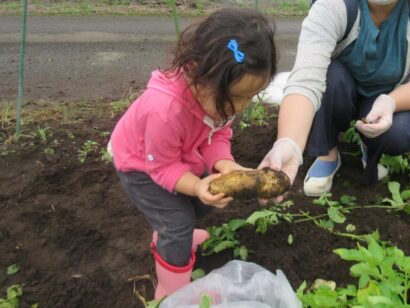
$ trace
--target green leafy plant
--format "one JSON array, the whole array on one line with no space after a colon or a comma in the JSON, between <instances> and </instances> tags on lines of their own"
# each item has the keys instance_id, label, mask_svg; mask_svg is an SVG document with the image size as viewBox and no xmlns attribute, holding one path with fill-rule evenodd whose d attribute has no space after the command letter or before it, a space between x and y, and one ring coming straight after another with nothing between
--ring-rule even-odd
<instances>
[{"instance_id":1,"label":"green leafy plant","mask_svg":"<svg viewBox=\"0 0 410 308\"><path fill-rule=\"evenodd\" d=\"M323 206L327 206L327 214L330 221L321 220L320 223L321 226L328 229L333 229L334 223L341 224L345 222L347 217L344 215L350 213L350 209L343 206L346 205L354 205L355 198L351 196L346 195L342 197L340 202L329 199L333 195L330 193L326 193L317 199L313 199L313 204Z\"/></svg>"},{"instance_id":2,"label":"green leafy plant","mask_svg":"<svg viewBox=\"0 0 410 308\"><path fill-rule=\"evenodd\" d=\"M111 133L112 132L106 131L101 131L97 128L95 126L93 129L93 133L97 134L100 137L104 138L108 137Z\"/></svg>"},{"instance_id":3,"label":"green leafy plant","mask_svg":"<svg viewBox=\"0 0 410 308\"><path fill-rule=\"evenodd\" d=\"M19 298L22 296L23 292L22 287L19 285L13 285L7 288L7 294L6 298L0 298L0 308L18 308L19 306Z\"/></svg>"},{"instance_id":4,"label":"green leafy plant","mask_svg":"<svg viewBox=\"0 0 410 308\"><path fill-rule=\"evenodd\" d=\"M212 303L212 297L209 295L205 293L201 293L200 301L199 306L199 308L210 308Z\"/></svg>"},{"instance_id":5,"label":"green leafy plant","mask_svg":"<svg viewBox=\"0 0 410 308\"><path fill-rule=\"evenodd\" d=\"M367 242L374 240L378 240L380 237L378 230L370 234L354 234L355 226L348 224L346 228L347 233L335 230L335 225L345 223L347 219L347 214L356 209L364 209L381 208L391 210L391 206L375 205L371 205L357 206L355 202L357 198L347 195L343 195L338 202L329 198L333 195L327 193L313 200L313 204L327 207L327 213L313 217L307 212L303 212L306 218L305 220L311 220L319 227L324 229L335 235L346 237L357 240Z\"/></svg>"},{"instance_id":6,"label":"green leafy plant","mask_svg":"<svg viewBox=\"0 0 410 308\"><path fill-rule=\"evenodd\" d=\"M75 138L74 134L72 132L68 131L67 132L67 136L70 140L74 140Z\"/></svg>"},{"instance_id":7,"label":"green leafy plant","mask_svg":"<svg viewBox=\"0 0 410 308\"><path fill-rule=\"evenodd\" d=\"M197 14L204 14L204 12L205 6L207 1L205 0L195 0L194 3L197 10Z\"/></svg>"},{"instance_id":8,"label":"green leafy plant","mask_svg":"<svg viewBox=\"0 0 410 308\"><path fill-rule=\"evenodd\" d=\"M292 245L294 241L294 238L292 234L289 234L288 237L287 241L289 245Z\"/></svg>"},{"instance_id":9,"label":"green leafy plant","mask_svg":"<svg viewBox=\"0 0 410 308\"><path fill-rule=\"evenodd\" d=\"M108 152L106 148L102 148L100 152L100 156L102 161L107 164L112 162L112 157Z\"/></svg>"},{"instance_id":10,"label":"green leafy plant","mask_svg":"<svg viewBox=\"0 0 410 308\"><path fill-rule=\"evenodd\" d=\"M388 182L388 188L391 194L391 198L385 198L381 201L387 203L388 203L392 206L390 207L397 209L402 210L408 214L410 214L410 189L408 189L401 191L400 188L400 184L397 182Z\"/></svg>"},{"instance_id":11,"label":"green leafy plant","mask_svg":"<svg viewBox=\"0 0 410 308\"><path fill-rule=\"evenodd\" d=\"M44 149L43 152L46 156L53 156L55 153L54 149L49 147L48 147Z\"/></svg>"},{"instance_id":12,"label":"green leafy plant","mask_svg":"<svg viewBox=\"0 0 410 308\"><path fill-rule=\"evenodd\" d=\"M99 143L95 141L89 140L87 140L83 145L81 149L78 150L78 158L81 163L84 163L89 154L97 151L99 146Z\"/></svg>"},{"instance_id":13,"label":"green leafy plant","mask_svg":"<svg viewBox=\"0 0 410 308\"><path fill-rule=\"evenodd\" d=\"M127 109L130 104L131 103L127 100L121 100L117 101L111 102L111 117L114 118L115 118L120 114Z\"/></svg>"},{"instance_id":14,"label":"green leafy plant","mask_svg":"<svg viewBox=\"0 0 410 308\"><path fill-rule=\"evenodd\" d=\"M17 265L17 264L13 264L9 266L8 265L6 272L8 275L12 275L16 273L20 270L20 266Z\"/></svg>"},{"instance_id":15,"label":"green leafy plant","mask_svg":"<svg viewBox=\"0 0 410 308\"><path fill-rule=\"evenodd\" d=\"M391 156L384 154L383 154L380 160L381 164L388 168L389 172L389 174L392 174L405 173L406 171L410 171L410 166L407 158L402 155L395 156Z\"/></svg>"},{"instance_id":16,"label":"green leafy plant","mask_svg":"<svg viewBox=\"0 0 410 308\"><path fill-rule=\"evenodd\" d=\"M245 110L242 116L241 122L239 124L240 128L243 129L248 127L253 124L258 126L265 125L267 124L267 120L272 117L275 116L268 113L267 107L262 101L258 101L250 104Z\"/></svg>"},{"instance_id":17,"label":"green leafy plant","mask_svg":"<svg viewBox=\"0 0 410 308\"><path fill-rule=\"evenodd\" d=\"M355 206L357 198L354 196L346 195L342 195L340 198L340 202L342 205L349 206Z\"/></svg>"},{"instance_id":18,"label":"green leafy plant","mask_svg":"<svg viewBox=\"0 0 410 308\"><path fill-rule=\"evenodd\" d=\"M192 280L196 280L201 278L205 276L205 271L203 269L199 268L198 268L193 271L191 276Z\"/></svg>"},{"instance_id":19,"label":"green leafy plant","mask_svg":"<svg viewBox=\"0 0 410 308\"><path fill-rule=\"evenodd\" d=\"M224 250L229 249L233 249L233 253L235 258L239 258L243 260L247 260L248 254L248 250L245 246L241 245L236 232L241 228L246 225L246 221L242 219L234 219L220 226L214 226L207 229L210 234L210 238L201 245L202 255L206 256L210 255L214 253L218 253Z\"/></svg>"},{"instance_id":20,"label":"green leafy plant","mask_svg":"<svg viewBox=\"0 0 410 308\"><path fill-rule=\"evenodd\" d=\"M212 301L212 297L209 295L205 293L201 293L199 301L199 305L198 308L211 308ZM153 300L148 302L144 302L145 307L148 308L159 308L161 303L166 297L164 297L160 300ZM0 307L0 308L4 308L2 307Z\"/></svg>"},{"instance_id":21,"label":"green leafy plant","mask_svg":"<svg viewBox=\"0 0 410 308\"><path fill-rule=\"evenodd\" d=\"M4 129L8 128L12 125L13 121L13 116L11 111L11 107L6 103L5 104L0 111L0 128Z\"/></svg>"},{"instance_id":22,"label":"green leafy plant","mask_svg":"<svg viewBox=\"0 0 410 308\"><path fill-rule=\"evenodd\" d=\"M355 126L356 121L351 121L349 129L348 129L343 133L340 136L340 141L348 143L351 143L360 144L361 141L360 136L356 131Z\"/></svg>"},{"instance_id":23,"label":"green leafy plant","mask_svg":"<svg viewBox=\"0 0 410 308\"><path fill-rule=\"evenodd\" d=\"M46 143L48 138L47 134L47 130L50 128L41 128L39 126L37 131L40 139L42 143Z\"/></svg>"},{"instance_id":24,"label":"green leafy plant","mask_svg":"<svg viewBox=\"0 0 410 308\"><path fill-rule=\"evenodd\" d=\"M336 307L334 308L348 307L348 296L353 298L357 291L355 287L351 285L345 288L334 290L330 286L326 285L321 285L315 289L313 288L307 289L307 284L305 280L297 290L297 296L301 301L304 307L317 308L315 307L327 308Z\"/></svg>"},{"instance_id":25,"label":"green leafy plant","mask_svg":"<svg viewBox=\"0 0 410 308\"><path fill-rule=\"evenodd\" d=\"M346 227L346 231L352 233L356 231L356 226L352 224L348 224Z\"/></svg>"},{"instance_id":26,"label":"green leafy plant","mask_svg":"<svg viewBox=\"0 0 410 308\"><path fill-rule=\"evenodd\" d=\"M406 256L403 251L394 246L389 246L382 244L375 240L371 240L368 245L367 248L358 244L356 249L349 249L341 248L333 251L344 260L356 262L350 269L350 274L354 277L358 279L357 285L350 284L346 287L333 289L327 285L323 285L314 290L310 289L306 290L307 285L305 281L297 290L297 295L305 307L381 307L408 307L408 292L410 288L410 257Z\"/></svg>"},{"instance_id":27,"label":"green leafy plant","mask_svg":"<svg viewBox=\"0 0 410 308\"><path fill-rule=\"evenodd\" d=\"M326 230L333 234L361 241L367 242L374 239L378 240L380 238L378 231L368 234L354 234L356 227L350 223L345 226L346 232L338 231L335 227L346 223L348 214L357 209L369 209L378 208L390 211L404 211L408 213L410 205L404 201L410 199L410 190L406 190L400 193L398 183L389 188L392 192L395 187L393 199L384 199L384 202L390 203L390 205L375 204L373 205L356 205L356 197L348 195L342 195L339 201L331 199L332 193L327 193L312 201L312 203L325 208L326 212L313 216L309 212L301 211L294 213L289 212L288 208L294 203L290 200L278 205L252 213L246 220L247 224L255 226L257 233L265 233L270 225L275 225L281 222L296 223L311 221L317 226ZM294 238L288 238L288 242L292 242Z\"/></svg>"},{"instance_id":28,"label":"green leafy plant","mask_svg":"<svg viewBox=\"0 0 410 308\"><path fill-rule=\"evenodd\" d=\"M253 213L247 218L246 222L251 225L256 226L256 232L261 234L266 233L267 229L269 225L274 225L278 224L281 220L289 222L293 220L295 216L301 216L298 214L292 214L286 211L293 203L291 200L285 202L280 205L276 205L268 209L264 209Z\"/></svg>"},{"instance_id":29,"label":"green leafy plant","mask_svg":"<svg viewBox=\"0 0 410 308\"><path fill-rule=\"evenodd\" d=\"M156 300L152 300L148 302L145 302L144 305L146 308L159 308L161 301ZM164 298L165 300L165 297Z\"/></svg>"}]
</instances>

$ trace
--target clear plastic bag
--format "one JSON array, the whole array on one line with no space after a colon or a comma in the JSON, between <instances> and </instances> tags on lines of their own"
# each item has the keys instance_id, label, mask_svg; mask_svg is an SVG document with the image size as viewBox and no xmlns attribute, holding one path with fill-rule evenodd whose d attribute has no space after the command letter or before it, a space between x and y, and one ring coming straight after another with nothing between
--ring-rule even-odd
<instances>
[{"instance_id":1,"label":"clear plastic bag","mask_svg":"<svg viewBox=\"0 0 410 308\"><path fill-rule=\"evenodd\" d=\"M211 272L202 278L192 282L168 297L161 303L160 308L189 308L198 307L200 300L202 294L208 294L212 299L212 303L211 307L220 308L246 308L250 307L255 308L300 308L302 306L285 276L282 271L278 270L275 275L262 267L254 263L235 260L229 262L222 267Z\"/></svg>"}]
</instances>

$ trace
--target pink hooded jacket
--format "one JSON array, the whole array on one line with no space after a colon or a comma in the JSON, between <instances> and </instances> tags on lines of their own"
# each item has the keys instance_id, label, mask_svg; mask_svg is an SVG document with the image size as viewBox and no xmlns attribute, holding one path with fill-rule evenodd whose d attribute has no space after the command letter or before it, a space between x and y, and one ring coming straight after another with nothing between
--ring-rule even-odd
<instances>
[{"instance_id":1,"label":"pink hooded jacket","mask_svg":"<svg viewBox=\"0 0 410 308\"><path fill-rule=\"evenodd\" d=\"M158 70L153 72L150 80L145 91L129 108L116 125L111 136L111 143L114 162L116 169L123 172L132 171L141 171L150 175L153 181L168 191L173 192L176 184L183 174L189 171L201 177L206 171L211 172L215 163L219 160L224 159L232 160L230 140L233 132L230 127L231 121L222 128L214 128L214 121L208 116L194 97L183 74L175 76L167 76Z\"/></svg>"}]
</instances>

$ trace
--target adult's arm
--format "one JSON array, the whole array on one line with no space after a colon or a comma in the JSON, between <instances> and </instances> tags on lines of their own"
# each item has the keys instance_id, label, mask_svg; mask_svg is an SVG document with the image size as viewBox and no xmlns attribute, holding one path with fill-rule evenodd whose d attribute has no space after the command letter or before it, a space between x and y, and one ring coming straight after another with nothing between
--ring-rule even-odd
<instances>
[{"instance_id":1,"label":"adult's arm","mask_svg":"<svg viewBox=\"0 0 410 308\"><path fill-rule=\"evenodd\" d=\"M318 0L312 7L303 23L298 45L298 49L294 67L288 79L280 109L278 123L278 139L258 167L269 167L285 171L293 182L302 161L302 153L305 147L315 112L319 109L322 97L326 87L326 75L333 54L337 44L343 37L346 27L347 21L346 8L343 0Z\"/></svg>"},{"instance_id":2,"label":"adult's arm","mask_svg":"<svg viewBox=\"0 0 410 308\"><path fill-rule=\"evenodd\" d=\"M305 96L298 94L291 94L284 98L281 104L278 121L278 135L277 139L288 138L293 139L303 153L308 136L315 112L312 102Z\"/></svg>"},{"instance_id":3,"label":"adult's arm","mask_svg":"<svg viewBox=\"0 0 410 308\"><path fill-rule=\"evenodd\" d=\"M395 112L405 111L409 111L410 109L410 82L401 85L394 89L394 90L388 95L392 97L395 102Z\"/></svg>"},{"instance_id":4,"label":"adult's arm","mask_svg":"<svg viewBox=\"0 0 410 308\"><path fill-rule=\"evenodd\" d=\"M313 105L307 97L299 94L292 94L283 99L279 113L278 126L278 138L273 147L264 158L258 168L268 167L285 172L293 183L298 171L299 166L303 163L302 153L305 146L306 142L315 113ZM277 199L280 201L281 197Z\"/></svg>"},{"instance_id":5,"label":"adult's arm","mask_svg":"<svg viewBox=\"0 0 410 308\"><path fill-rule=\"evenodd\" d=\"M337 44L343 37L347 24L347 18L346 7L343 0L318 0L311 8L308 15L303 22L294 67L287 81L284 91L284 96L286 97L292 94L297 94L305 96L312 104L315 111L319 109L321 102L322 96L326 89L326 76L329 65Z\"/></svg>"}]
</instances>

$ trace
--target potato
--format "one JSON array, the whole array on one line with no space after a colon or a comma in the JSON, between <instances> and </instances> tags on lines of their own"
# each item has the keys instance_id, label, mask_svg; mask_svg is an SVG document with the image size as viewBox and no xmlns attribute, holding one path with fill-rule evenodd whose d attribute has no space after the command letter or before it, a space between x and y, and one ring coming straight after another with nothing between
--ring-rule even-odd
<instances>
[{"instance_id":1,"label":"potato","mask_svg":"<svg viewBox=\"0 0 410 308\"><path fill-rule=\"evenodd\" d=\"M336 283L333 281L329 281L321 279L316 279L313 283L309 289L310 290L317 290L320 286L324 285L328 287L332 290L335 290L336 288Z\"/></svg>"},{"instance_id":2,"label":"potato","mask_svg":"<svg viewBox=\"0 0 410 308\"><path fill-rule=\"evenodd\" d=\"M372 122L368 122L366 118L367 117L364 117L360 120L365 124L372 124Z\"/></svg>"},{"instance_id":3,"label":"potato","mask_svg":"<svg viewBox=\"0 0 410 308\"><path fill-rule=\"evenodd\" d=\"M264 168L257 170L238 170L224 175L210 182L209 191L214 195L222 192L227 196L238 198L247 198L251 197L266 198L272 198L283 194L290 189L290 179L283 171L275 171L269 168Z\"/></svg>"}]
</instances>

